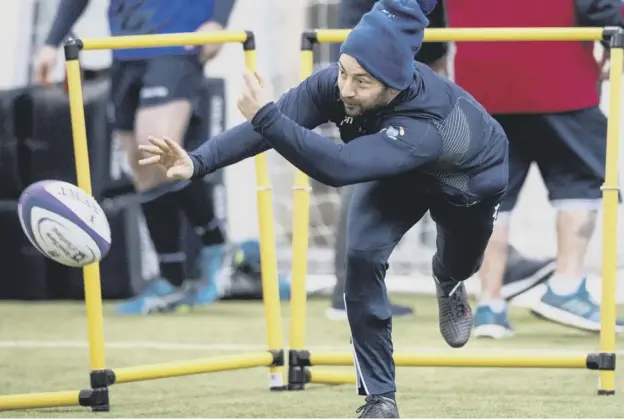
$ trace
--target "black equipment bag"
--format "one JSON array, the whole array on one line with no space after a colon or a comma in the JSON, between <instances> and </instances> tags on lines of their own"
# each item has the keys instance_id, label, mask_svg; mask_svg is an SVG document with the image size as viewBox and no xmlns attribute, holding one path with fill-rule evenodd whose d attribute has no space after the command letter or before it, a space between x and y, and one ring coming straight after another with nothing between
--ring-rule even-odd
<instances>
[{"instance_id":1,"label":"black equipment bag","mask_svg":"<svg viewBox=\"0 0 624 419\"><path fill-rule=\"evenodd\" d=\"M2 268L0 276L0 299L31 300L40 300L47 299L49 295L46 283L46 257L42 254L32 245L21 227L17 210L17 201L2 200L0 204L0 230L1 234L0 245L0 264Z\"/></svg>"}]
</instances>

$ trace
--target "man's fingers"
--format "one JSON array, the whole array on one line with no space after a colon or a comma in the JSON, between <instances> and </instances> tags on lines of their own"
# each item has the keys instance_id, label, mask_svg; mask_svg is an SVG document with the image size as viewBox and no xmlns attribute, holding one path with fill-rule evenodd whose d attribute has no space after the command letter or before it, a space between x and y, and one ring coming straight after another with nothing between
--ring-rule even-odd
<instances>
[{"instance_id":1,"label":"man's fingers","mask_svg":"<svg viewBox=\"0 0 624 419\"><path fill-rule=\"evenodd\" d=\"M164 141L171 152L179 156L183 155L185 152L183 148L177 143L173 141L168 138L164 138Z\"/></svg>"},{"instance_id":2,"label":"man's fingers","mask_svg":"<svg viewBox=\"0 0 624 419\"><path fill-rule=\"evenodd\" d=\"M259 84L262 88L265 88L266 84L265 80L259 73L255 72L255 77L257 80Z\"/></svg>"},{"instance_id":3,"label":"man's fingers","mask_svg":"<svg viewBox=\"0 0 624 419\"><path fill-rule=\"evenodd\" d=\"M243 71L243 77L246 83L247 82L249 84L253 81L254 77L250 70L247 68L246 67Z\"/></svg>"},{"instance_id":4,"label":"man's fingers","mask_svg":"<svg viewBox=\"0 0 624 419\"><path fill-rule=\"evenodd\" d=\"M150 136L148 139L149 142L160 149L165 153L169 153L171 151L168 146L166 142L162 139Z\"/></svg>"},{"instance_id":5,"label":"man's fingers","mask_svg":"<svg viewBox=\"0 0 624 419\"><path fill-rule=\"evenodd\" d=\"M166 153L163 150L158 147L154 145L139 145L139 150L142 151L147 152L151 154L158 155L162 155Z\"/></svg>"},{"instance_id":6,"label":"man's fingers","mask_svg":"<svg viewBox=\"0 0 624 419\"><path fill-rule=\"evenodd\" d=\"M249 88L252 93L252 94L259 90L261 86L258 80L254 74L247 68L246 68L243 74L246 84Z\"/></svg>"},{"instance_id":7,"label":"man's fingers","mask_svg":"<svg viewBox=\"0 0 624 419\"><path fill-rule=\"evenodd\" d=\"M148 165L159 163L160 159L160 155L155 155L157 156L152 156L138 161L139 165L143 166Z\"/></svg>"}]
</instances>

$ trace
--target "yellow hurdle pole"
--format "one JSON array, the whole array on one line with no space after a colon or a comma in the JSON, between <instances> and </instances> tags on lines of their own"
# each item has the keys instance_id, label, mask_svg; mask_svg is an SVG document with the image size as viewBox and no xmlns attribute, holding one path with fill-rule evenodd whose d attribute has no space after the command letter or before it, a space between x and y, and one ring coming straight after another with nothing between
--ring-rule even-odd
<instances>
[{"instance_id":1,"label":"yellow hurdle pole","mask_svg":"<svg viewBox=\"0 0 624 419\"><path fill-rule=\"evenodd\" d=\"M289 357L288 390L303 390L305 385L305 363L302 358L306 343L306 326L307 298L306 281L309 238L309 223L310 187L308 175L296 168L293 190L294 199L293 214L292 272L291 280L290 317L290 334ZM313 45L303 34L300 55L300 77L302 81L308 78L313 72Z\"/></svg>"},{"instance_id":2,"label":"yellow hurdle pole","mask_svg":"<svg viewBox=\"0 0 624 419\"><path fill-rule=\"evenodd\" d=\"M503 354L499 353L442 353L438 351L429 353L395 353L393 356L396 366L425 367L515 368L552 368L575 369L599 369L600 354L558 353L537 353L533 354L508 352ZM314 366L353 366L353 354L347 351L341 352L328 352L318 351L310 354L310 363Z\"/></svg>"},{"instance_id":3,"label":"yellow hurdle pole","mask_svg":"<svg viewBox=\"0 0 624 419\"><path fill-rule=\"evenodd\" d=\"M268 347L275 357L275 362L270 369L270 389L276 391L285 389L284 379L283 334L281 319L281 311L278 281L278 274L272 202L272 188L268 168L266 153L261 153L254 157L255 161L257 190L258 219L259 225L263 298L265 313ZM246 66L250 71L255 72L256 68L256 54L253 33L243 45L244 49Z\"/></svg>"},{"instance_id":4,"label":"yellow hurdle pole","mask_svg":"<svg viewBox=\"0 0 624 419\"><path fill-rule=\"evenodd\" d=\"M356 378L355 373L351 372L340 372L325 370L314 368L309 368L307 375L306 383L327 384L337 385L340 384L356 384Z\"/></svg>"},{"instance_id":5,"label":"yellow hurdle pole","mask_svg":"<svg viewBox=\"0 0 624 419\"><path fill-rule=\"evenodd\" d=\"M199 374L210 372L227 371L257 367L270 366L274 360L274 355L266 350L265 352L260 352L243 354L215 356L211 358L198 359L185 361L119 368L114 370L115 384L152 380Z\"/></svg>"},{"instance_id":6,"label":"yellow hurdle pole","mask_svg":"<svg viewBox=\"0 0 624 419\"><path fill-rule=\"evenodd\" d=\"M98 411L108 411L109 407L106 375L102 300L99 262L83 267L88 335L90 356L91 378L92 386L101 399L92 409ZM65 45L66 69L74 150L78 187L92 196L92 189L85 118L79 55L82 45L78 39L69 39Z\"/></svg>"},{"instance_id":7,"label":"yellow hurdle pole","mask_svg":"<svg viewBox=\"0 0 624 419\"><path fill-rule=\"evenodd\" d=\"M11 395L6 395L0 396L0 411L23 409L46 408L59 407L78 406L82 404L83 394L88 398L92 390L83 391L65 391L42 393L31 393Z\"/></svg>"},{"instance_id":8,"label":"yellow hurdle pole","mask_svg":"<svg viewBox=\"0 0 624 419\"><path fill-rule=\"evenodd\" d=\"M166 34L121 36L94 38L85 38L81 40L83 45L82 50L88 50L146 48L168 46L196 46L213 43L243 43L247 42L249 33L242 31L216 31L211 33L202 33L198 32Z\"/></svg>"},{"instance_id":9,"label":"yellow hurdle pole","mask_svg":"<svg viewBox=\"0 0 624 419\"><path fill-rule=\"evenodd\" d=\"M445 42L476 41L483 42L490 41L494 42L511 41L598 41L603 39L604 28L594 27L558 28L431 28L425 29L424 42ZM315 31L317 43L343 43L351 29L317 29Z\"/></svg>"},{"instance_id":10,"label":"yellow hurdle pole","mask_svg":"<svg viewBox=\"0 0 624 419\"><path fill-rule=\"evenodd\" d=\"M617 255L618 194L618 168L621 115L622 103L622 83L624 36L624 31L621 29L611 37L610 44L611 48L610 55L610 101L608 115L605 182L602 188L603 192L603 232L602 255L602 287L600 349L603 353L611 355L613 362L612 369L600 371L598 395L615 395L615 341L616 307Z\"/></svg>"}]
</instances>

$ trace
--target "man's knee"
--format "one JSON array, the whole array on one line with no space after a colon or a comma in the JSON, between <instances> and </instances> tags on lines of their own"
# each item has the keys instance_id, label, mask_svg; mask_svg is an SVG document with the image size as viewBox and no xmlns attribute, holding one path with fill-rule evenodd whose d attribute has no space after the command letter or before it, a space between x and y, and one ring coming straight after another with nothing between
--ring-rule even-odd
<instances>
[{"instance_id":1,"label":"man's knee","mask_svg":"<svg viewBox=\"0 0 624 419\"><path fill-rule=\"evenodd\" d=\"M360 276L383 278L388 267L388 264L385 249L368 249L364 250L347 247L347 268L351 276L356 278ZM366 281L370 283L374 281Z\"/></svg>"},{"instance_id":2,"label":"man's knee","mask_svg":"<svg viewBox=\"0 0 624 419\"><path fill-rule=\"evenodd\" d=\"M179 144L182 144L191 118L192 108L191 103L187 100L180 99L175 101L143 107L139 108L135 124L135 129L138 144L147 144L149 136L166 137Z\"/></svg>"},{"instance_id":3,"label":"man's knee","mask_svg":"<svg viewBox=\"0 0 624 419\"><path fill-rule=\"evenodd\" d=\"M384 280L386 271L388 267L387 256L387 249L357 249L349 247L347 251L347 278L345 286L345 300L349 317L355 318L360 317L366 323L382 321L386 321L391 315L387 302L386 290Z\"/></svg>"},{"instance_id":4,"label":"man's knee","mask_svg":"<svg viewBox=\"0 0 624 419\"><path fill-rule=\"evenodd\" d=\"M483 260L483 255L472 258L466 258L458 257L452 260L445 261L436 253L433 258L432 263L432 271L436 278L441 281L463 281L468 279L480 270Z\"/></svg>"}]
</instances>

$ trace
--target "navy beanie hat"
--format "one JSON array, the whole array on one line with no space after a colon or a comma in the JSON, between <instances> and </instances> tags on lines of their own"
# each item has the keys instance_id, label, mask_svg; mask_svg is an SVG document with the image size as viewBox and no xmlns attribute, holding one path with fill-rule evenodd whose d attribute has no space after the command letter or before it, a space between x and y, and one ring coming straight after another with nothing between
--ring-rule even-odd
<instances>
[{"instance_id":1,"label":"navy beanie hat","mask_svg":"<svg viewBox=\"0 0 624 419\"><path fill-rule=\"evenodd\" d=\"M410 85L414 76L414 57L421 47L424 36L424 30L430 22L426 16L432 11L438 0L379 0L370 12L366 13L351 31L341 46L340 53L345 53L356 59L362 68L375 78L389 87L399 90L404 90Z\"/></svg>"}]
</instances>

